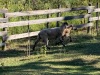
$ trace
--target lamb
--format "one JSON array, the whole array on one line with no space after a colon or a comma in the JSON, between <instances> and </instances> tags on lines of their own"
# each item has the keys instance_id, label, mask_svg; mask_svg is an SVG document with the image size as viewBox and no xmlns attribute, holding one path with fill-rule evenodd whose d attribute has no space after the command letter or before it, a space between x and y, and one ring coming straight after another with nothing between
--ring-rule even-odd
<instances>
[{"instance_id":1,"label":"lamb","mask_svg":"<svg viewBox=\"0 0 100 75\"><path fill-rule=\"evenodd\" d=\"M60 42L63 46L64 48L65 46L63 38L66 37L70 37L70 42L71 40L70 33L73 27L72 25L68 25L68 24L69 23L66 22L62 23L63 24L59 27L53 28L44 29L40 31L37 37L37 39L34 44L33 47L33 49L34 51L37 44L40 40L41 39L44 43L45 44L47 49L51 49L50 48L48 44L50 39L55 39L60 41Z\"/></svg>"}]
</instances>

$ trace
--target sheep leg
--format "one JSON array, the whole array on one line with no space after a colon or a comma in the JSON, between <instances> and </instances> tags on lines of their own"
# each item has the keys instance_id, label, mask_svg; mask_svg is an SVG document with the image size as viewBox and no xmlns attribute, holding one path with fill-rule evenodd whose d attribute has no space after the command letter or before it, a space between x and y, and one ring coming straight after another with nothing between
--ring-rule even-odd
<instances>
[{"instance_id":1,"label":"sheep leg","mask_svg":"<svg viewBox=\"0 0 100 75\"><path fill-rule=\"evenodd\" d=\"M59 38L57 38L55 42L55 45L58 45L60 42Z\"/></svg>"},{"instance_id":2,"label":"sheep leg","mask_svg":"<svg viewBox=\"0 0 100 75\"><path fill-rule=\"evenodd\" d=\"M37 39L34 44L33 47L33 49L34 51L37 44L40 40L40 38L37 38Z\"/></svg>"},{"instance_id":3,"label":"sheep leg","mask_svg":"<svg viewBox=\"0 0 100 75\"><path fill-rule=\"evenodd\" d=\"M72 37L70 35L69 38L70 42L72 42Z\"/></svg>"},{"instance_id":4,"label":"sheep leg","mask_svg":"<svg viewBox=\"0 0 100 75\"><path fill-rule=\"evenodd\" d=\"M61 43L63 46L64 47L65 47L64 40L63 42L63 37L60 37L59 39Z\"/></svg>"},{"instance_id":5,"label":"sheep leg","mask_svg":"<svg viewBox=\"0 0 100 75\"><path fill-rule=\"evenodd\" d=\"M43 41L46 46L47 49L51 49L50 48L48 45L49 41L48 38L45 38Z\"/></svg>"}]
</instances>

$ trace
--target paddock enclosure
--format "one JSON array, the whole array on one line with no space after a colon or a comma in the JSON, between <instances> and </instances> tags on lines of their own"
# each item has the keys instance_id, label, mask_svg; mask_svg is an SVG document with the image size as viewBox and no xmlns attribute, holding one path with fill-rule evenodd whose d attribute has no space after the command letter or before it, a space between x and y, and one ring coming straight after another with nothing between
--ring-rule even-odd
<instances>
[{"instance_id":1,"label":"paddock enclosure","mask_svg":"<svg viewBox=\"0 0 100 75\"><path fill-rule=\"evenodd\" d=\"M83 23L83 21L81 24L77 25L74 26L79 27L87 27L87 33L89 33L91 29L90 30L91 26L95 26L97 31L97 36L98 34L98 22L100 19L98 13L99 15L100 9L99 7L98 9L98 4L97 2L97 6L92 6L90 3L89 6L76 7L72 8L61 8L61 4L60 6L59 4L57 9L52 9L48 8L47 10L39 10L29 11L13 12L9 12L9 10L5 9L0 9L0 13L4 15L2 16L4 17L0 18L0 29L4 31L0 31L0 36L2 36L2 40L0 44L0 47L1 45L2 49L5 49L6 42L11 40L22 39L20 38L25 38L30 37L27 39L31 39L29 38L35 36L40 32L38 31L33 31L35 32L30 31L30 26L38 24L46 23L46 26L47 28L50 27L50 24L48 23L52 22L56 22L56 25L60 26L59 25L59 21L66 21L71 20L73 21L75 19L84 19L84 22L86 19L86 22ZM19 34L15 34L11 35L11 33L9 36L9 31L6 29L17 27L21 27L23 26L27 26L27 32ZM85 14L73 15L69 16L65 15L66 16L61 16L61 13L68 12L74 12L76 11L84 11L88 12ZM27 17L27 20L22 19L24 20L13 22L15 21L11 22L8 20L11 18L15 18L17 17ZM31 19L30 21L30 17L33 16L37 16L39 15L44 15L48 18L33 19L35 20ZM50 15L52 14L56 14L58 16L56 17L51 18ZM94 21L96 21L96 25L94 25ZM97 13L96 14L94 17L93 13Z\"/></svg>"},{"instance_id":2,"label":"paddock enclosure","mask_svg":"<svg viewBox=\"0 0 100 75\"><path fill-rule=\"evenodd\" d=\"M100 21L100 15L99 17L100 10L99 6L100 4L100 0L0 0L0 75L100 75L100 24L99 19ZM53 28L61 26L63 22L67 22L70 26L71 23L76 29L71 31L72 42L70 42L68 38L65 38L64 42L66 46L64 48L61 44L55 45L55 39L49 40L50 42L49 41L50 50L46 49L43 42L39 42L36 47L34 52L32 49L33 45L36 40L38 33L43 29Z\"/></svg>"}]
</instances>

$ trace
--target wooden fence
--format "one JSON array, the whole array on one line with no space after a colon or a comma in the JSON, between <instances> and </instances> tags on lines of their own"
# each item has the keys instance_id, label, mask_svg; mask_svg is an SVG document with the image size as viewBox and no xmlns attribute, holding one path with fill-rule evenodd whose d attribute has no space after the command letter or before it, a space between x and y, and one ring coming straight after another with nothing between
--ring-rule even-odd
<instances>
[{"instance_id":1,"label":"wooden fence","mask_svg":"<svg viewBox=\"0 0 100 75\"><path fill-rule=\"evenodd\" d=\"M84 18L89 18L89 22L85 24L82 24L84 28L85 25L85 27L87 26L91 26L93 25L92 21L99 20L100 20L100 17L99 16L93 17L91 15L92 12L100 12L100 8L96 8L93 6L87 6L89 7L85 7L71 8L62 8L54 9L42 10L30 11L16 12L7 12L7 10L0 10L0 13L3 13L4 15L4 17L2 18L0 18L0 23L1 21L0 25L0 29L4 29L2 30L4 31L0 32L0 37L1 35L3 39L2 40L2 44L1 42L0 46L4 46L5 44L5 39L6 41L5 36L7 39L7 40L11 40L23 38L34 36L36 36L39 32L40 31L32 32L28 33L18 34L11 35L7 38L7 29L5 28L10 27L25 26L36 24L44 23L60 21L65 20L79 19ZM69 16L66 15L65 17L61 17L49 18L49 17L45 19L30 20L23 21L13 22L8 22L8 19L11 17L26 16L40 15L47 14L55 13L68 12L74 11L78 11L81 10L87 10L88 12L88 13L83 15ZM77 26L80 27L80 25Z\"/></svg>"}]
</instances>

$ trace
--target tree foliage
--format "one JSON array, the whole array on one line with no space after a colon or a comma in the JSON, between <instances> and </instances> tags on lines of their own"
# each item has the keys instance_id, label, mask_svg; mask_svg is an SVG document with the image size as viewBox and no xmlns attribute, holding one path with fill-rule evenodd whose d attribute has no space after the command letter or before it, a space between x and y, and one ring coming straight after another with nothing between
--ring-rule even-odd
<instances>
[{"instance_id":1,"label":"tree foliage","mask_svg":"<svg viewBox=\"0 0 100 75\"><path fill-rule=\"evenodd\" d=\"M16 11L31 10L35 10L44 9L53 8L57 8L59 4L60 5L63 7L70 7L83 6L87 6L89 2L89 0L0 0L0 8L8 8L10 12L11 11ZM90 0L93 5L96 5L97 0Z\"/></svg>"}]
</instances>

